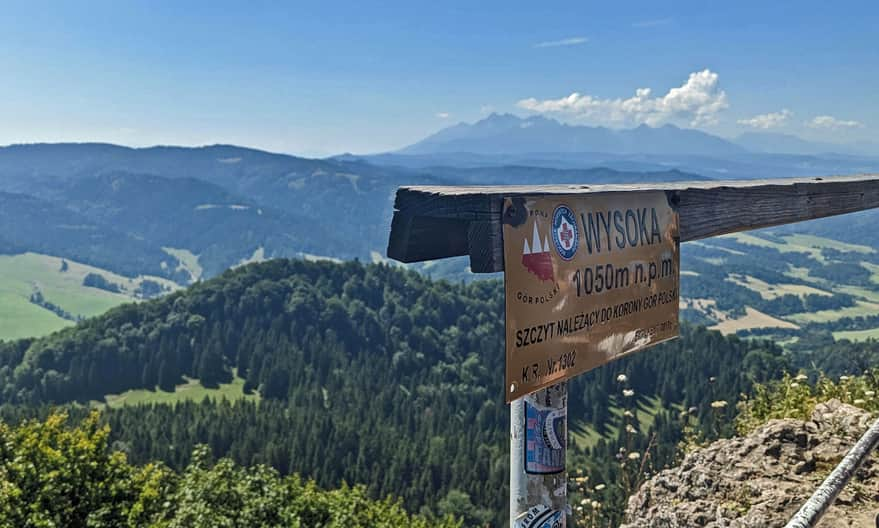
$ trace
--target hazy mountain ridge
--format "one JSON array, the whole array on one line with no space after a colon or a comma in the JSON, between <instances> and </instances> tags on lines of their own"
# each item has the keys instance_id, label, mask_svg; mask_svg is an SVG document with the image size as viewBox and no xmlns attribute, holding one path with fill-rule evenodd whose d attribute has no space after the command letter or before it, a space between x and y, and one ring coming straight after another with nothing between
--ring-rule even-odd
<instances>
[{"instance_id":1,"label":"hazy mountain ridge","mask_svg":"<svg viewBox=\"0 0 879 528\"><path fill-rule=\"evenodd\" d=\"M879 145L866 142L859 142L848 144L829 142L813 141L801 138L793 134L773 132L746 132L737 136L734 140L736 144L740 145L753 152L799 154L805 155L828 154L859 156L874 156L879 155Z\"/></svg>"},{"instance_id":2,"label":"hazy mountain ridge","mask_svg":"<svg viewBox=\"0 0 879 528\"><path fill-rule=\"evenodd\" d=\"M631 129L614 129L565 124L555 120L539 116L520 118L510 114L493 114L486 118L473 124L462 123L442 130L414 144L399 150L399 154L418 154L467 152L481 154L500 154L518 152L599 152L617 154L693 154L729 156L746 152L744 148L724 139L693 129L683 129L670 124L657 128L644 125Z\"/></svg>"},{"instance_id":3,"label":"hazy mountain ridge","mask_svg":"<svg viewBox=\"0 0 879 528\"><path fill-rule=\"evenodd\" d=\"M0 191L0 225L3 229L0 247L3 253L11 254L32 251L65 257L95 266L111 268L124 275L132 277L141 274L172 277L177 261L157 247L108 225L95 222L84 215L52 202L28 195Z\"/></svg>"},{"instance_id":4,"label":"hazy mountain ridge","mask_svg":"<svg viewBox=\"0 0 879 528\"><path fill-rule=\"evenodd\" d=\"M5 244L7 252L31 250L74 259L70 246L61 240L57 224L88 224L94 233L106 235L77 243L74 248L87 248L76 254L76 259L128 275L141 272L187 280L186 273L176 277L177 260L161 251L163 247L185 249L198 256L207 276L212 276L258 253L265 258L306 254L339 258L370 258L371 252L384 252L393 208L393 196L398 185L429 184L586 182L597 183L699 179L696 175L676 171L622 172L609 169L559 170L517 166L463 169L438 167L416 169L377 165L358 159L315 160L224 145L197 148L161 147L138 149L101 144L43 144L0 147L0 190L31 195L42 205L31 208L51 207L54 212L40 221L48 229L11 239ZM135 254L143 266L115 266L111 255L118 253ZM88 257L83 252L102 254L111 258ZM65 213L75 220L60 220Z\"/></svg>"},{"instance_id":5,"label":"hazy mountain ridge","mask_svg":"<svg viewBox=\"0 0 879 528\"><path fill-rule=\"evenodd\" d=\"M577 168L565 169L529 166L525 165L503 165L501 166L473 167L464 168L440 166L425 169L432 174L445 179L455 179L464 184L477 185L500 185L519 182L535 185L577 183L588 182L594 184L636 183L629 178L635 175L604 167L581 169ZM659 171L646 171L637 173L637 181L642 183L677 181L694 181L711 179L700 175L672 169Z\"/></svg>"},{"instance_id":6,"label":"hazy mountain ridge","mask_svg":"<svg viewBox=\"0 0 879 528\"><path fill-rule=\"evenodd\" d=\"M616 170L647 172L674 169L715 179L757 179L879 172L879 146L863 143L847 145L813 142L789 135L765 132L750 132L733 139L722 138L697 130L679 128L670 124L656 129L645 125L630 129L617 129L569 125L539 116L523 118L508 114L494 114L480 121L453 125L399 151L360 156L346 154L333 158L342 161L363 160L383 166L424 170L439 166L463 169L518 165L558 169L587 169L605 167Z\"/></svg>"},{"instance_id":7,"label":"hazy mountain ridge","mask_svg":"<svg viewBox=\"0 0 879 528\"><path fill-rule=\"evenodd\" d=\"M252 200L231 193L218 185L189 177L172 179L159 176L114 172L78 180L61 192L69 207L104 225L109 225L161 247L185 248L195 254L200 255L207 275L213 276L249 257L261 247L267 257L296 255L298 251L311 252L316 251L316 239L335 244L341 242L322 225L313 223L306 216L261 206ZM296 241L297 249L290 247L292 241Z\"/></svg>"},{"instance_id":8,"label":"hazy mountain ridge","mask_svg":"<svg viewBox=\"0 0 879 528\"><path fill-rule=\"evenodd\" d=\"M731 140L696 129L681 128L671 124L655 127L644 124L633 128L616 129L599 126L572 125L541 116L520 117L510 114L493 114L472 124L462 122L443 129L394 153L400 155L460 154L496 155L529 152L580 153L598 153L624 155L684 155L722 157L735 157L755 153L770 154L879 156L879 145L863 142L852 144L810 141L788 133L764 132L746 132Z\"/></svg>"},{"instance_id":9,"label":"hazy mountain ridge","mask_svg":"<svg viewBox=\"0 0 879 528\"><path fill-rule=\"evenodd\" d=\"M218 146L198 148L162 147L139 149L99 144L49 144L45 145L20 145L0 148L0 190L32 194L60 208L82 213L94 223L132 233L160 251L161 246L183 247L203 257L206 272L211 276L262 249L265 257L294 255L305 253L345 258L364 257L385 245L395 188L408 182L439 183L436 179L423 175L416 178L410 172L372 166L365 163L307 159L230 146ZM357 222L345 222L345 212L356 212Z\"/></svg>"},{"instance_id":10,"label":"hazy mountain ridge","mask_svg":"<svg viewBox=\"0 0 879 528\"><path fill-rule=\"evenodd\" d=\"M129 276L146 273L186 282L189 274L176 275L179 262L161 248L184 249L197 256L206 276L212 276L233 265L256 256L264 258L304 255L370 259L374 253L384 254L396 187L413 184L509 184L661 182L713 178L768 177L854 172L854 168L871 169L868 161L851 157L821 158L799 155L766 155L736 154L733 158L654 154L539 153L549 140L518 154L391 154L365 157L347 155L324 160L303 158L226 145L193 148L164 146L139 149L103 144L50 144L16 145L0 148L0 191L25 194L38 199L18 216L5 212L10 231L3 235L3 251L12 253L30 250L89 263ZM458 125L436 136L457 141L475 129L480 136L490 139L511 128L552 137L551 133L589 127L573 127L546 119L496 115L475 125ZM641 127L627 132L630 138L669 133L678 138L711 136L674 127ZM65 238L70 225L89 226L89 230ZM847 240L861 236L847 232ZM52 213L38 213L48 207Z\"/></svg>"}]
</instances>

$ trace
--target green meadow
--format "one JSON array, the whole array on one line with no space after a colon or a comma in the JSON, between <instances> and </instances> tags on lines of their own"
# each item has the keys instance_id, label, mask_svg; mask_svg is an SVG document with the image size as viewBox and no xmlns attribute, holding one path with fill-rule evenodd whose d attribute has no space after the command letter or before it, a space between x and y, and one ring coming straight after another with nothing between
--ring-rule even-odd
<instances>
[{"instance_id":1,"label":"green meadow","mask_svg":"<svg viewBox=\"0 0 879 528\"><path fill-rule=\"evenodd\" d=\"M17 255L0 255L0 340L5 340L46 335L74 323L28 301L34 292L39 291L44 299L76 317L86 318L101 314L118 305L136 300L134 293L141 281L149 279L173 289L178 287L168 280L152 277L127 278L99 268L64 259L67 264L66 270L62 271L62 258L33 253L25 253ZM94 288L83 286L83 280L88 273L97 273L121 287L121 294Z\"/></svg>"}]
</instances>

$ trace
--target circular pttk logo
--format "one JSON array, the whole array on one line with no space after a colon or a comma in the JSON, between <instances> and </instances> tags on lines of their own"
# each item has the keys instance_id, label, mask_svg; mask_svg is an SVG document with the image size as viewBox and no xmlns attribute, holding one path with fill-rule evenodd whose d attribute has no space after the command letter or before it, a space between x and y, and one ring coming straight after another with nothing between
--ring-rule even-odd
<instances>
[{"instance_id":1,"label":"circular pttk logo","mask_svg":"<svg viewBox=\"0 0 879 528\"><path fill-rule=\"evenodd\" d=\"M577 250L579 242L579 233L575 217L573 213L569 207L565 205L560 205L553 211L552 222L552 236L556 250L561 258L567 261L573 258Z\"/></svg>"}]
</instances>

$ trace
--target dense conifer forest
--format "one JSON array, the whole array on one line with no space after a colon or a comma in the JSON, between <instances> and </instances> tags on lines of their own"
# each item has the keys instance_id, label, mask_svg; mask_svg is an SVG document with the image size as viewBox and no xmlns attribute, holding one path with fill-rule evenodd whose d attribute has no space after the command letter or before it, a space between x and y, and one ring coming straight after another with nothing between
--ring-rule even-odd
<instances>
[{"instance_id":1,"label":"dense conifer forest","mask_svg":"<svg viewBox=\"0 0 879 528\"><path fill-rule=\"evenodd\" d=\"M124 306L43 339L0 343L0 379L4 417L11 422L36 414L45 416L52 405L103 400L104 395L141 387L171 390L184 376L197 378L208 387L226 381L235 373L246 379L246 390L260 393L259 403L214 401L106 409L102 418L112 426L112 444L138 463L161 459L177 470L187 467L195 444L205 443L215 456L228 456L243 465L266 464L285 474L299 473L325 487L337 487L343 482L365 484L371 497L401 496L407 509L434 516L453 505L468 524L502 523L507 501L508 409L503 400L503 292L498 280L453 284L384 265L314 263L292 260L276 260L228 271L220 277L156 300ZM585 374L570 383L570 417L572 424L590 424L606 434L615 419L611 406L644 405L653 396L662 404L655 421L634 440L608 434L595 444L571 449L572 461L607 482L614 482L618 469L614 459L621 441L638 450L654 437L653 464L672 463L685 424L697 419L708 435L723 433L714 427L718 417L709 404L717 399L733 402L754 383L776 377L787 367L778 347L767 342L739 340L697 327L683 326L682 338ZM633 400L623 403L618 375L625 374ZM621 501L621 490L607 489L609 504ZM692 408L694 416L682 420L679 410Z\"/></svg>"}]
</instances>

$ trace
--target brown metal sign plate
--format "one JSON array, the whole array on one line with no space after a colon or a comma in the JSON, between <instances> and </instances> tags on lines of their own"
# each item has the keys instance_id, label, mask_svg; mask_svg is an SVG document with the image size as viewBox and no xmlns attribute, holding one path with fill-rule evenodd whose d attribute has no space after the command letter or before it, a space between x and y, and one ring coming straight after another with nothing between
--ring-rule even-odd
<instances>
[{"instance_id":1,"label":"brown metal sign plate","mask_svg":"<svg viewBox=\"0 0 879 528\"><path fill-rule=\"evenodd\" d=\"M506 398L508 402L542 388L562 381L630 353L678 336L679 280L679 218L662 190L586 194L507 198L504 202L503 227L506 310Z\"/></svg>"}]
</instances>

